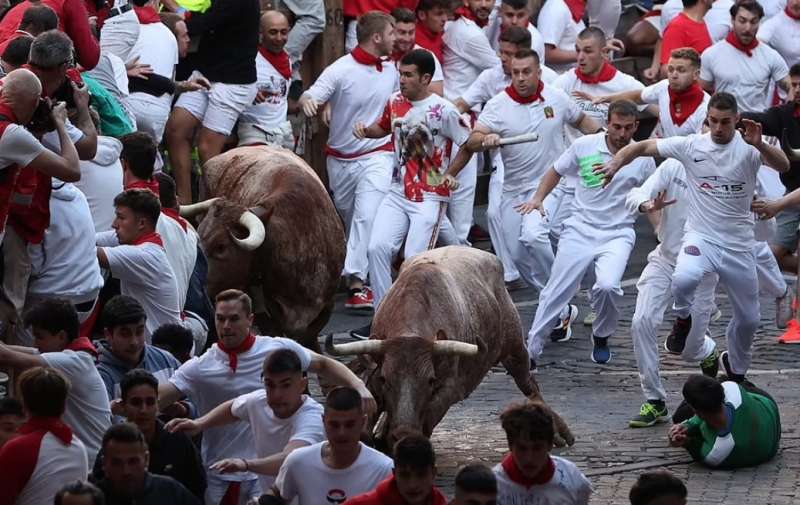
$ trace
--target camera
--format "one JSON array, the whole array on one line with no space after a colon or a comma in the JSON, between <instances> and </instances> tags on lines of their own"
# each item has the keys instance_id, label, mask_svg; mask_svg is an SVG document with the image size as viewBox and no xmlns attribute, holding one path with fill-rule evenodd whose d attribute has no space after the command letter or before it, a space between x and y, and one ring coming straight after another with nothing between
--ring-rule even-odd
<instances>
[{"instance_id":1,"label":"camera","mask_svg":"<svg viewBox=\"0 0 800 505\"><path fill-rule=\"evenodd\" d=\"M51 114L53 106L53 102L48 98L40 98L36 109L30 122L26 125L28 130L35 134L43 134L55 130L56 126Z\"/></svg>"}]
</instances>

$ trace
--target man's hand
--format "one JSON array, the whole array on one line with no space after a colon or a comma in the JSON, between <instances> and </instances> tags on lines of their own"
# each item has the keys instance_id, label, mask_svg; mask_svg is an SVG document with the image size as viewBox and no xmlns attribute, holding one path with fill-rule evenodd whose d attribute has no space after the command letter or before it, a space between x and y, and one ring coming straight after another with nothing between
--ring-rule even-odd
<instances>
[{"instance_id":1,"label":"man's hand","mask_svg":"<svg viewBox=\"0 0 800 505\"><path fill-rule=\"evenodd\" d=\"M757 214L760 219L765 220L773 217L782 210L781 200L772 201L768 200L756 199L751 203L751 210Z\"/></svg>"},{"instance_id":2,"label":"man's hand","mask_svg":"<svg viewBox=\"0 0 800 505\"><path fill-rule=\"evenodd\" d=\"M123 407L122 400L118 398L110 402L110 408L113 415L120 416L124 416L125 414Z\"/></svg>"},{"instance_id":3,"label":"man's hand","mask_svg":"<svg viewBox=\"0 0 800 505\"><path fill-rule=\"evenodd\" d=\"M127 73L128 77L139 77L143 79L147 79L150 74L154 73L154 72L149 64L138 64L139 59L138 57L126 65Z\"/></svg>"},{"instance_id":4,"label":"man's hand","mask_svg":"<svg viewBox=\"0 0 800 505\"><path fill-rule=\"evenodd\" d=\"M747 143L757 148L762 144L762 127L760 123L749 119L741 119L741 123L744 128L739 128L740 132Z\"/></svg>"},{"instance_id":5,"label":"man's hand","mask_svg":"<svg viewBox=\"0 0 800 505\"><path fill-rule=\"evenodd\" d=\"M211 83L204 77L201 76L199 77L192 78L186 81L182 81L178 83L178 88L183 92L187 92L205 90L211 90Z\"/></svg>"},{"instance_id":6,"label":"man's hand","mask_svg":"<svg viewBox=\"0 0 800 505\"><path fill-rule=\"evenodd\" d=\"M481 146L484 147L490 148L499 146L500 136L494 133L489 133L483 137L481 142Z\"/></svg>"},{"instance_id":7,"label":"man's hand","mask_svg":"<svg viewBox=\"0 0 800 505\"><path fill-rule=\"evenodd\" d=\"M590 102L596 104L604 103L608 101L605 96L595 96L583 91L576 90L571 93L573 97L577 98L577 99Z\"/></svg>"},{"instance_id":8,"label":"man's hand","mask_svg":"<svg viewBox=\"0 0 800 505\"><path fill-rule=\"evenodd\" d=\"M367 126L361 121L357 121L354 125L353 130L353 135L360 140L366 138L366 130Z\"/></svg>"},{"instance_id":9,"label":"man's hand","mask_svg":"<svg viewBox=\"0 0 800 505\"><path fill-rule=\"evenodd\" d=\"M625 45L623 41L617 38L611 38L607 40L605 48L608 52L616 51L621 53L625 53Z\"/></svg>"},{"instance_id":10,"label":"man's hand","mask_svg":"<svg viewBox=\"0 0 800 505\"><path fill-rule=\"evenodd\" d=\"M459 181L453 175L445 174L443 182L444 186L453 191L457 190L460 185Z\"/></svg>"},{"instance_id":11,"label":"man's hand","mask_svg":"<svg viewBox=\"0 0 800 505\"><path fill-rule=\"evenodd\" d=\"M676 424L671 427L668 433L669 442L671 446L676 447L683 447L688 439L688 429L685 425L681 424Z\"/></svg>"},{"instance_id":12,"label":"man's hand","mask_svg":"<svg viewBox=\"0 0 800 505\"><path fill-rule=\"evenodd\" d=\"M677 199L667 199L666 190L659 192L655 198L643 203L641 207L643 211L649 213L656 212L672 204L676 203Z\"/></svg>"},{"instance_id":13,"label":"man's hand","mask_svg":"<svg viewBox=\"0 0 800 505\"><path fill-rule=\"evenodd\" d=\"M330 125L332 114L331 106L329 102L324 105L321 116L321 119L325 126L329 127Z\"/></svg>"},{"instance_id":14,"label":"man's hand","mask_svg":"<svg viewBox=\"0 0 800 505\"><path fill-rule=\"evenodd\" d=\"M300 100L300 104L304 114L308 117L314 117L317 113L319 105L316 100L307 95L303 95Z\"/></svg>"},{"instance_id":15,"label":"man's hand","mask_svg":"<svg viewBox=\"0 0 800 505\"><path fill-rule=\"evenodd\" d=\"M73 96L77 109L81 111L88 111L91 95L89 91L88 85L84 84L83 86L80 86L74 82L70 82L73 89Z\"/></svg>"},{"instance_id":16,"label":"man's hand","mask_svg":"<svg viewBox=\"0 0 800 505\"><path fill-rule=\"evenodd\" d=\"M362 399L362 406L365 412L370 418L374 416L377 411L377 403L372 394L366 386L362 384L362 385L357 388Z\"/></svg>"},{"instance_id":17,"label":"man's hand","mask_svg":"<svg viewBox=\"0 0 800 505\"><path fill-rule=\"evenodd\" d=\"M603 186L605 187L610 183L614 176L621 168L614 158L607 163L602 165L597 166L593 169L593 173L601 175L604 177L604 181Z\"/></svg>"},{"instance_id":18,"label":"man's hand","mask_svg":"<svg viewBox=\"0 0 800 505\"><path fill-rule=\"evenodd\" d=\"M183 418L179 418L177 419L173 419L165 425L165 429L170 433L183 432L190 436L194 436L198 434L202 431L202 426L195 420Z\"/></svg>"},{"instance_id":19,"label":"man's hand","mask_svg":"<svg viewBox=\"0 0 800 505\"><path fill-rule=\"evenodd\" d=\"M241 458L228 458L216 462L210 466L210 469L223 474L241 472L247 471L245 460Z\"/></svg>"},{"instance_id":20,"label":"man's hand","mask_svg":"<svg viewBox=\"0 0 800 505\"><path fill-rule=\"evenodd\" d=\"M651 66L643 71L643 77L649 82L653 82L658 80L658 76L660 71L660 67L655 67Z\"/></svg>"},{"instance_id":21,"label":"man's hand","mask_svg":"<svg viewBox=\"0 0 800 505\"><path fill-rule=\"evenodd\" d=\"M542 217L545 217L545 211L543 206L543 202L534 197L529 201L517 206L515 208L520 214L525 215L529 214L535 211L538 211Z\"/></svg>"},{"instance_id":22,"label":"man's hand","mask_svg":"<svg viewBox=\"0 0 800 505\"><path fill-rule=\"evenodd\" d=\"M66 122L67 118L67 111L65 102L59 102L51 109L51 116L57 126L64 126Z\"/></svg>"}]
</instances>

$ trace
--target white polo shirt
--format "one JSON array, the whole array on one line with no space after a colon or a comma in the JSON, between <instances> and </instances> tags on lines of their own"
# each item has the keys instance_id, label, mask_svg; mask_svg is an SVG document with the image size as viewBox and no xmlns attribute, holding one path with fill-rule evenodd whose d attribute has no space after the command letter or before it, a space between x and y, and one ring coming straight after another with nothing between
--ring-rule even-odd
<instances>
[{"instance_id":1,"label":"white polo shirt","mask_svg":"<svg viewBox=\"0 0 800 505\"><path fill-rule=\"evenodd\" d=\"M241 122L254 125L268 132L278 131L287 120L288 102L288 93L292 78L285 78L259 51L256 55L257 85L258 91L267 93L264 102L251 104L245 108L240 117Z\"/></svg>"},{"instance_id":2,"label":"white polo shirt","mask_svg":"<svg viewBox=\"0 0 800 505\"><path fill-rule=\"evenodd\" d=\"M274 351L281 349L289 349L295 352L300 359L302 368L305 372L312 361L309 351L290 339L276 337L257 336L252 348L238 355L237 369L234 373L230 367L228 355L215 344L201 356L193 358L182 365L169 380L176 388L189 398L197 408L199 417L204 415L220 404L264 387L261 376L264 360ZM244 421L233 424L204 430L201 450L202 460L206 466L225 458L237 458L252 459L257 457L253 434L249 424ZM250 473L220 474L213 473L216 478L228 481L241 481L257 479L257 475Z\"/></svg>"},{"instance_id":3,"label":"white polo shirt","mask_svg":"<svg viewBox=\"0 0 800 505\"><path fill-rule=\"evenodd\" d=\"M641 94L642 101L648 104L657 104L659 108L659 119L663 138L675 136L683 136L695 133L700 133L707 114L708 104L710 97L705 91L703 101L689 118L686 119L680 126L676 125L672 119L670 112L670 99L668 87L668 80L664 79L652 85L646 87L642 89Z\"/></svg>"},{"instance_id":4,"label":"white polo shirt","mask_svg":"<svg viewBox=\"0 0 800 505\"><path fill-rule=\"evenodd\" d=\"M655 161L649 157L640 157L622 168L615 176L609 185L604 188L602 177L593 174L593 168L609 162L613 157L607 144L605 131L584 136L576 140L558 159L554 164L554 169L563 177L568 177L576 180L574 206L569 223L588 225L594 230L615 229L633 225L637 215L629 211L625 204L628 193L631 189L640 185L656 170Z\"/></svg>"},{"instance_id":5,"label":"white polo shirt","mask_svg":"<svg viewBox=\"0 0 800 505\"><path fill-rule=\"evenodd\" d=\"M540 11L537 24L540 29L545 45L549 44L566 51L575 51L575 45L579 33L586 27L582 20L575 22L569 9L563 0L547 0ZM552 69L559 73L575 67L577 63L557 64L546 62ZM545 55L541 55L543 60Z\"/></svg>"},{"instance_id":6,"label":"white polo shirt","mask_svg":"<svg viewBox=\"0 0 800 505\"><path fill-rule=\"evenodd\" d=\"M572 99L585 114L591 117L603 127L607 126L607 114L609 104L594 104L590 101L574 96L573 92L582 91L593 96L599 96L615 94L623 91L644 89L644 85L633 77L620 71L616 72L613 78L607 81L594 84L585 83L578 78L575 69L562 73L555 81L553 86L562 90ZM565 131L568 144L583 135L577 128L567 124ZM640 106L640 110L645 108Z\"/></svg>"},{"instance_id":7,"label":"white polo shirt","mask_svg":"<svg viewBox=\"0 0 800 505\"><path fill-rule=\"evenodd\" d=\"M483 70L490 68L500 63L499 58L491 46L483 30L473 21L463 17L446 23L443 36L444 46L443 67L445 76L444 87L444 96L450 100L454 100L462 95Z\"/></svg>"},{"instance_id":8,"label":"white polo shirt","mask_svg":"<svg viewBox=\"0 0 800 505\"><path fill-rule=\"evenodd\" d=\"M740 112L760 112L771 107L775 83L788 76L788 67L778 52L765 44L760 43L754 48L750 57L724 40L723 40L714 44L701 55L700 80L712 82L717 92L723 91L733 94L736 98Z\"/></svg>"},{"instance_id":9,"label":"white polo shirt","mask_svg":"<svg viewBox=\"0 0 800 505\"><path fill-rule=\"evenodd\" d=\"M550 455L556 467L553 477L548 483L527 487L512 480L508 475L501 464L497 464L493 469L497 482L497 505L540 504L557 505L588 505L592 489L590 481L585 477L575 464L563 458Z\"/></svg>"},{"instance_id":10,"label":"white polo shirt","mask_svg":"<svg viewBox=\"0 0 800 505\"><path fill-rule=\"evenodd\" d=\"M751 251L754 245L753 225L754 219L750 207L754 195L758 171L762 163L760 153L745 141L737 131L730 143L723 145L714 143L709 134L694 134L683 137L673 137L656 141L659 156L675 158L685 166L689 208L685 231L699 234L706 240L719 246L738 251Z\"/></svg>"},{"instance_id":11,"label":"white polo shirt","mask_svg":"<svg viewBox=\"0 0 800 505\"><path fill-rule=\"evenodd\" d=\"M515 101L504 91L492 98L485 106L477 122L502 137L509 137L534 132L539 134L539 141L507 146L500 149L505 169L503 189L504 195L511 197L526 193L536 188L541 178L564 149L563 129L566 124L578 122L582 114L578 106L562 90L546 84L541 92L544 100L529 104L521 104Z\"/></svg>"},{"instance_id":12,"label":"white polo shirt","mask_svg":"<svg viewBox=\"0 0 800 505\"><path fill-rule=\"evenodd\" d=\"M288 418L281 418L277 417L267 403L267 393L263 387L255 391L240 396L235 399L231 407L231 413L236 417L248 423L252 431L257 457L262 458L282 452L285 446L290 442L295 441L303 442L312 445L326 440L322 419L323 407L309 396L303 395L303 402L296 412ZM274 483L275 477L267 475L259 475L259 481L263 492L269 491Z\"/></svg>"},{"instance_id":13,"label":"white polo shirt","mask_svg":"<svg viewBox=\"0 0 800 505\"><path fill-rule=\"evenodd\" d=\"M475 107L484 104L497 95L510 85L512 81L510 75L505 73L501 63L489 69L484 70L465 92L461 97L470 107ZM541 79L546 85L550 85L558 78L558 74L549 68L541 64Z\"/></svg>"},{"instance_id":14,"label":"white polo shirt","mask_svg":"<svg viewBox=\"0 0 800 505\"><path fill-rule=\"evenodd\" d=\"M800 20L796 20L788 16L784 9L771 18L761 23L757 35L759 40L767 44L777 51L784 59L787 65L791 67L793 65L800 62Z\"/></svg>"},{"instance_id":15,"label":"white polo shirt","mask_svg":"<svg viewBox=\"0 0 800 505\"><path fill-rule=\"evenodd\" d=\"M360 121L367 125L373 124L380 116L387 101L397 87L398 73L392 62L386 60L382 64L382 70L378 71L375 66L360 64L348 53L327 67L312 86L305 93L320 103L329 102L331 106L331 119L328 146L333 149L349 157L354 157L371 152L391 141L389 136L378 139L357 139L353 134L353 125Z\"/></svg>"}]
</instances>

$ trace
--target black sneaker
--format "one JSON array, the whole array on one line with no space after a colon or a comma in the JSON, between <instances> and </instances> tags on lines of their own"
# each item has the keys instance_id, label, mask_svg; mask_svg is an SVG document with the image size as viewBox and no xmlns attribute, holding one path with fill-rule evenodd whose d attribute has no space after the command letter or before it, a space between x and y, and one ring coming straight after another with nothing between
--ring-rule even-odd
<instances>
[{"instance_id":1,"label":"black sneaker","mask_svg":"<svg viewBox=\"0 0 800 505\"><path fill-rule=\"evenodd\" d=\"M372 322L371 322L365 326L349 331L350 336L356 339L361 340L366 340L370 338L371 332L371 328Z\"/></svg>"},{"instance_id":2,"label":"black sneaker","mask_svg":"<svg viewBox=\"0 0 800 505\"><path fill-rule=\"evenodd\" d=\"M577 306L569 304L568 307L568 313L562 320L561 318L551 332L550 337L552 342L566 342L571 338L572 332L571 324L574 322L578 315L579 311Z\"/></svg>"},{"instance_id":3,"label":"black sneaker","mask_svg":"<svg viewBox=\"0 0 800 505\"><path fill-rule=\"evenodd\" d=\"M601 364L606 364L611 360L612 354L608 344L608 337L599 337L593 336L593 347L591 355L591 359L594 363Z\"/></svg>"},{"instance_id":4,"label":"black sneaker","mask_svg":"<svg viewBox=\"0 0 800 505\"><path fill-rule=\"evenodd\" d=\"M727 376L727 380L735 382L740 383L744 382L745 378L745 374L737 374L732 371L731 367L729 362L728 351L724 351L720 356L720 360Z\"/></svg>"},{"instance_id":5,"label":"black sneaker","mask_svg":"<svg viewBox=\"0 0 800 505\"><path fill-rule=\"evenodd\" d=\"M665 341L665 348L669 353L676 354L681 354L684 350L687 337L691 328L692 321L690 315L686 318L676 318L670 333Z\"/></svg>"}]
</instances>

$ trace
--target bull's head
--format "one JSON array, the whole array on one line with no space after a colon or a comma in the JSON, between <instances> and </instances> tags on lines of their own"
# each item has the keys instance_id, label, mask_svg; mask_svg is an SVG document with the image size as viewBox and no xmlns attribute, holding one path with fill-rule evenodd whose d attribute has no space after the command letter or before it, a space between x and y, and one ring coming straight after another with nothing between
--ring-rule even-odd
<instances>
[{"instance_id":1,"label":"bull's head","mask_svg":"<svg viewBox=\"0 0 800 505\"><path fill-rule=\"evenodd\" d=\"M429 437L435 426L450 406L457 400L457 378L452 376L455 372L446 377L437 377L436 370L450 370L450 368L437 366L444 360L460 357L471 357L479 353L477 345L457 341L447 340L443 331L438 331L436 340L417 336L406 336L381 340L376 339L335 345L330 334L326 340L326 351L334 356L367 355L379 366L371 375L368 387L379 395L386 417L377 424L375 436L382 439L391 447L401 433L407 430L420 431Z\"/></svg>"},{"instance_id":2,"label":"bull's head","mask_svg":"<svg viewBox=\"0 0 800 505\"><path fill-rule=\"evenodd\" d=\"M262 245L266 237L266 230L262 219L268 220L269 215L257 215L253 210L249 210L239 204L220 198L215 198L195 204L181 207L181 216L190 217L206 213L198 229L201 244L208 259L208 292L212 297L223 290L233 288L247 290L251 276L250 265L254 251Z\"/></svg>"}]
</instances>

